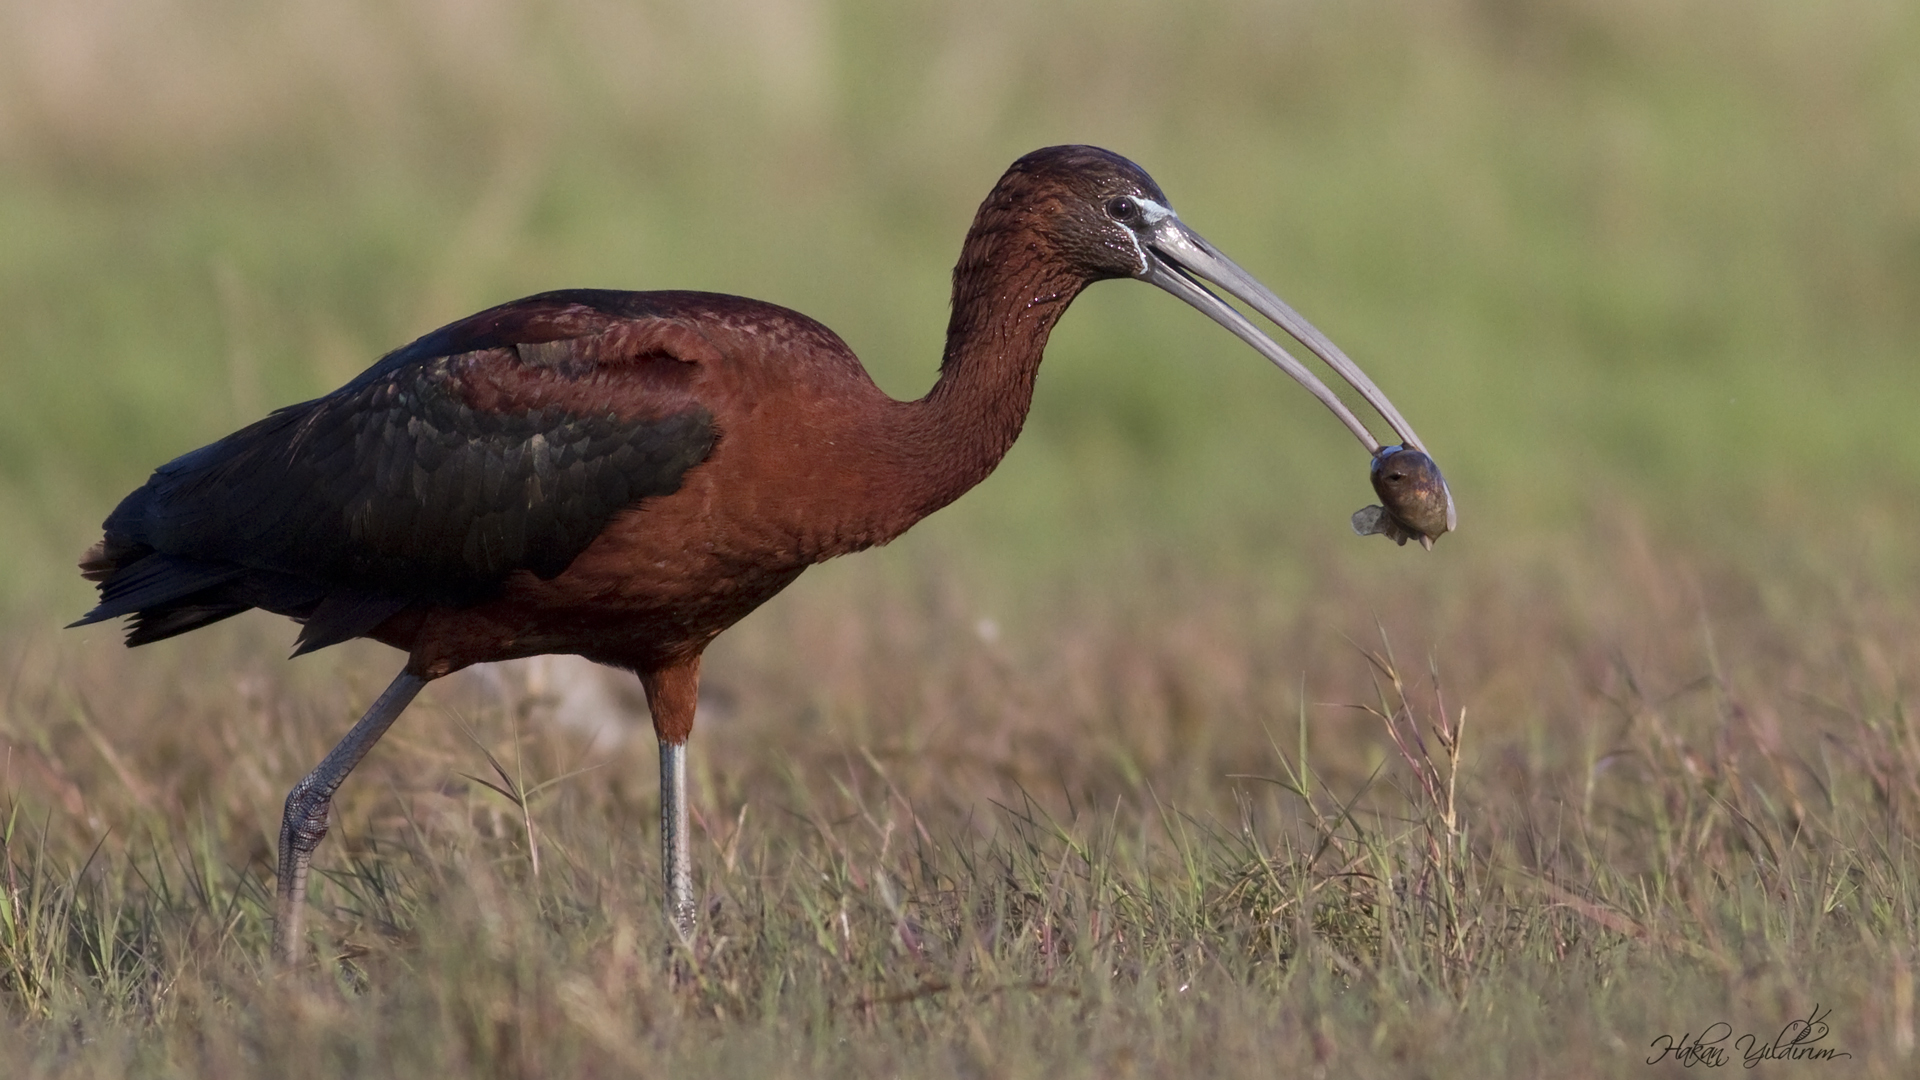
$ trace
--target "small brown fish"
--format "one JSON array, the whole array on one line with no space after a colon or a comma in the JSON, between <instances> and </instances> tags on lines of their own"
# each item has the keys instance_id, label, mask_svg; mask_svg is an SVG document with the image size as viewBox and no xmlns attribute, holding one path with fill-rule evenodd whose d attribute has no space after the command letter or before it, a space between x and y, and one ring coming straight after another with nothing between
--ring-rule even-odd
<instances>
[{"instance_id":1,"label":"small brown fish","mask_svg":"<svg viewBox=\"0 0 1920 1080\"><path fill-rule=\"evenodd\" d=\"M1370 472L1371 481L1384 506L1367 506L1353 515L1351 525L1359 536L1383 534L1401 545L1414 538L1430 551L1437 537L1455 528L1455 513L1451 495L1437 464L1423 451L1397 445L1383 446L1373 457Z\"/></svg>"}]
</instances>

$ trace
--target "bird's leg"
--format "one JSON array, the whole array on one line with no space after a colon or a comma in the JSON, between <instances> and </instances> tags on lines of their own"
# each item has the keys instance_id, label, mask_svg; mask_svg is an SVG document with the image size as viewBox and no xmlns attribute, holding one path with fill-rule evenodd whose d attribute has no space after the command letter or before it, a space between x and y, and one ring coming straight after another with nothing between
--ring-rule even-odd
<instances>
[{"instance_id":1,"label":"bird's leg","mask_svg":"<svg viewBox=\"0 0 1920 1080\"><path fill-rule=\"evenodd\" d=\"M696 914L692 883L690 845L686 796L686 744L661 739L659 744L660 756L660 797L662 862L666 891L666 914L683 942L691 943L694 934Z\"/></svg>"},{"instance_id":2,"label":"bird's leg","mask_svg":"<svg viewBox=\"0 0 1920 1080\"><path fill-rule=\"evenodd\" d=\"M683 942L690 944L694 938L697 910L693 888L686 793L686 742L691 733L698 694L699 656L674 665L641 674L660 747L661 846L666 915Z\"/></svg>"},{"instance_id":3,"label":"bird's leg","mask_svg":"<svg viewBox=\"0 0 1920 1080\"><path fill-rule=\"evenodd\" d=\"M425 684L427 680L403 670L349 732L309 774L294 786L287 798L280 833L274 953L280 962L290 965L298 961L305 912L307 876L313 853L327 832L331 798L347 775L353 770Z\"/></svg>"}]
</instances>

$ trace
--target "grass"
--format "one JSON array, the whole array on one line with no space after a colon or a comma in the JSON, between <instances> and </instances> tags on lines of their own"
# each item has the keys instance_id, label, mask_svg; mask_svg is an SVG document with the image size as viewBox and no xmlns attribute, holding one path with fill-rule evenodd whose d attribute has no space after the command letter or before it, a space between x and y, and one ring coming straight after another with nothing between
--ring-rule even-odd
<instances>
[{"instance_id":1,"label":"grass","mask_svg":"<svg viewBox=\"0 0 1920 1080\"><path fill-rule=\"evenodd\" d=\"M1374 626L1337 570L1279 616L1226 581L1060 604L1058 622L987 641L930 569L927 591L828 575L715 650L716 704L696 743L697 837L708 924L690 989L670 985L651 831L651 750L644 737L611 749L539 720L539 702L474 679L436 687L344 790L315 891L317 966L291 975L268 971L270 854L280 789L333 738L392 663L375 648L286 666L250 627L125 656L42 634L27 641L9 704L8 901L0 938L16 1064L60 1075L440 1072L966 1073L1104 1075L1189 1065L1202 1073L1265 1075L1282 1058L1349 1075L1619 1074L1643 1068L1652 1041L1721 1020L1764 1037L1819 1007L1850 1074L1900 1075L1911 1051L1916 802L1920 755L1900 686L1915 660L1908 604L1818 578L1759 581L1651 561L1631 532L1572 553L1561 580L1516 581L1498 565L1469 570L1468 605L1451 585L1398 581ZM1392 651L1435 608L1451 609L1429 668Z\"/></svg>"},{"instance_id":2,"label":"grass","mask_svg":"<svg viewBox=\"0 0 1920 1080\"><path fill-rule=\"evenodd\" d=\"M10 317L0 409L0 1075L423 1075L1639 1075L1659 1044L1723 1021L1761 1043L1817 1010L1842 1061L1762 1061L1768 1074L1901 1076L1912 1070L1920 739L1913 730L1920 445L1909 420L1920 264L1913 15L1898 4L1681 3L936 6L490 4L338 5L316 13L180 0L121 11L0 3L0 293ZM108 631L57 632L88 600L71 564L112 502L161 460L348 377L386 348L481 305L560 284L717 288L787 303L833 324L898 395L930 382L958 232L1006 160L1066 139L1109 144L1147 165L1191 222L1341 342L1391 393L1449 469L1464 527L1430 556L1345 536L1345 515L1372 497L1338 428L1223 333L1138 285L1092 289L1056 335L1026 436L990 482L889 549L820 568L715 644L693 757L699 885L710 904L689 987L672 986L658 891L652 746L590 740L517 677L436 683L345 786L316 866L311 968L267 968L273 844L283 795L393 674L393 653L357 644L286 664L287 624L255 616L132 653Z\"/></svg>"}]
</instances>

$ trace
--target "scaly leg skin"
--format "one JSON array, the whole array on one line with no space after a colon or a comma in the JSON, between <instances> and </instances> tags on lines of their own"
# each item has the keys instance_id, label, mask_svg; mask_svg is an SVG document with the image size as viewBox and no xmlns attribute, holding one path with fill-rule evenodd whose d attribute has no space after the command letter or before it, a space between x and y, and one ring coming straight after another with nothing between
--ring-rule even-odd
<instances>
[{"instance_id":1,"label":"scaly leg skin","mask_svg":"<svg viewBox=\"0 0 1920 1080\"><path fill-rule=\"evenodd\" d=\"M331 799L344 779L363 758L425 684L426 680L403 670L325 759L292 789L286 801L280 835L276 915L273 952L277 960L288 967L298 962L303 933L307 877L313 853L327 833Z\"/></svg>"},{"instance_id":2,"label":"scaly leg skin","mask_svg":"<svg viewBox=\"0 0 1920 1080\"><path fill-rule=\"evenodd\" d=\"M686 747L684 742L676 743L663 739L659 742L662 865L666 891L666 915L684 944L691 945L694 939L696 910L692 884L690 842L686 796Z\"/></svg>"},{"instance_id":3,"label":"scaly leg skin","mask_svg":"<svg viewBox=\"0 0 1920 1080\"><path fill-rule=\"evenodd\" d=\"M692 730L697 708L700 658L696 655L638 673L645 690L660 751L661 846L665 913L679 940L675 951L683 959L690 955L695 936L697 911L693 888L686 788L686 745ZM679 959L673 965L678 972L683 966Z\"/></svg>"}]
</instances>

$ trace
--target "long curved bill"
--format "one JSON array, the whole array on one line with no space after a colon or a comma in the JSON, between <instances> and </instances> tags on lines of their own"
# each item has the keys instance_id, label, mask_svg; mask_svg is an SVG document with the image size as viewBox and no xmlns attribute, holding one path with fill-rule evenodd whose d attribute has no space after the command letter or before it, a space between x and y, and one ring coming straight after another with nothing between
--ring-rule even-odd
<instances>
[{"instance_id":1,"label":"long curved bill","mask_svg":"<svg viewBox=\"0 0 1920 1080\"><path fill-rule=\"evenodd\" d=\"M1336 394L1290 353L1200 282L1211 282L1274 323L1343 377L1392 428L1403 445L1425 453L1425 447L1403 416L1371 379L1325 336L1264 285L1179 220L1170 209L1141 200L1146 214L1138 233L1144 249L1146 269L1137 276L1176 295L1221 324L1293 378L1338 417L1373 456L1381 452L1382 445ZM1449 491L1446 510L1448 528L1454 527L1455 516Z\"/></svg>"},{"instance_id":2,"label":"long curved bill","mask_svg":"<svg viewBox=\"0 0 1920 1080\"><path fill-rule=\"evenodd\" d=\"M1372 454L1383 446L1345 404L1312 372L1236 310L1195 279L1212 282L1280 327L1333 369L1363 397L1397 433L1404 444L1425 452L1424 446L1387 396L1334 344L1270 290L1180 221L1171 211L1153 205L1147 214L1159 217L1143 230L1148 268L1140 277L1178 296L1233 332L1297 381L1335 414Z\"/></svg>"}]
</instances>

